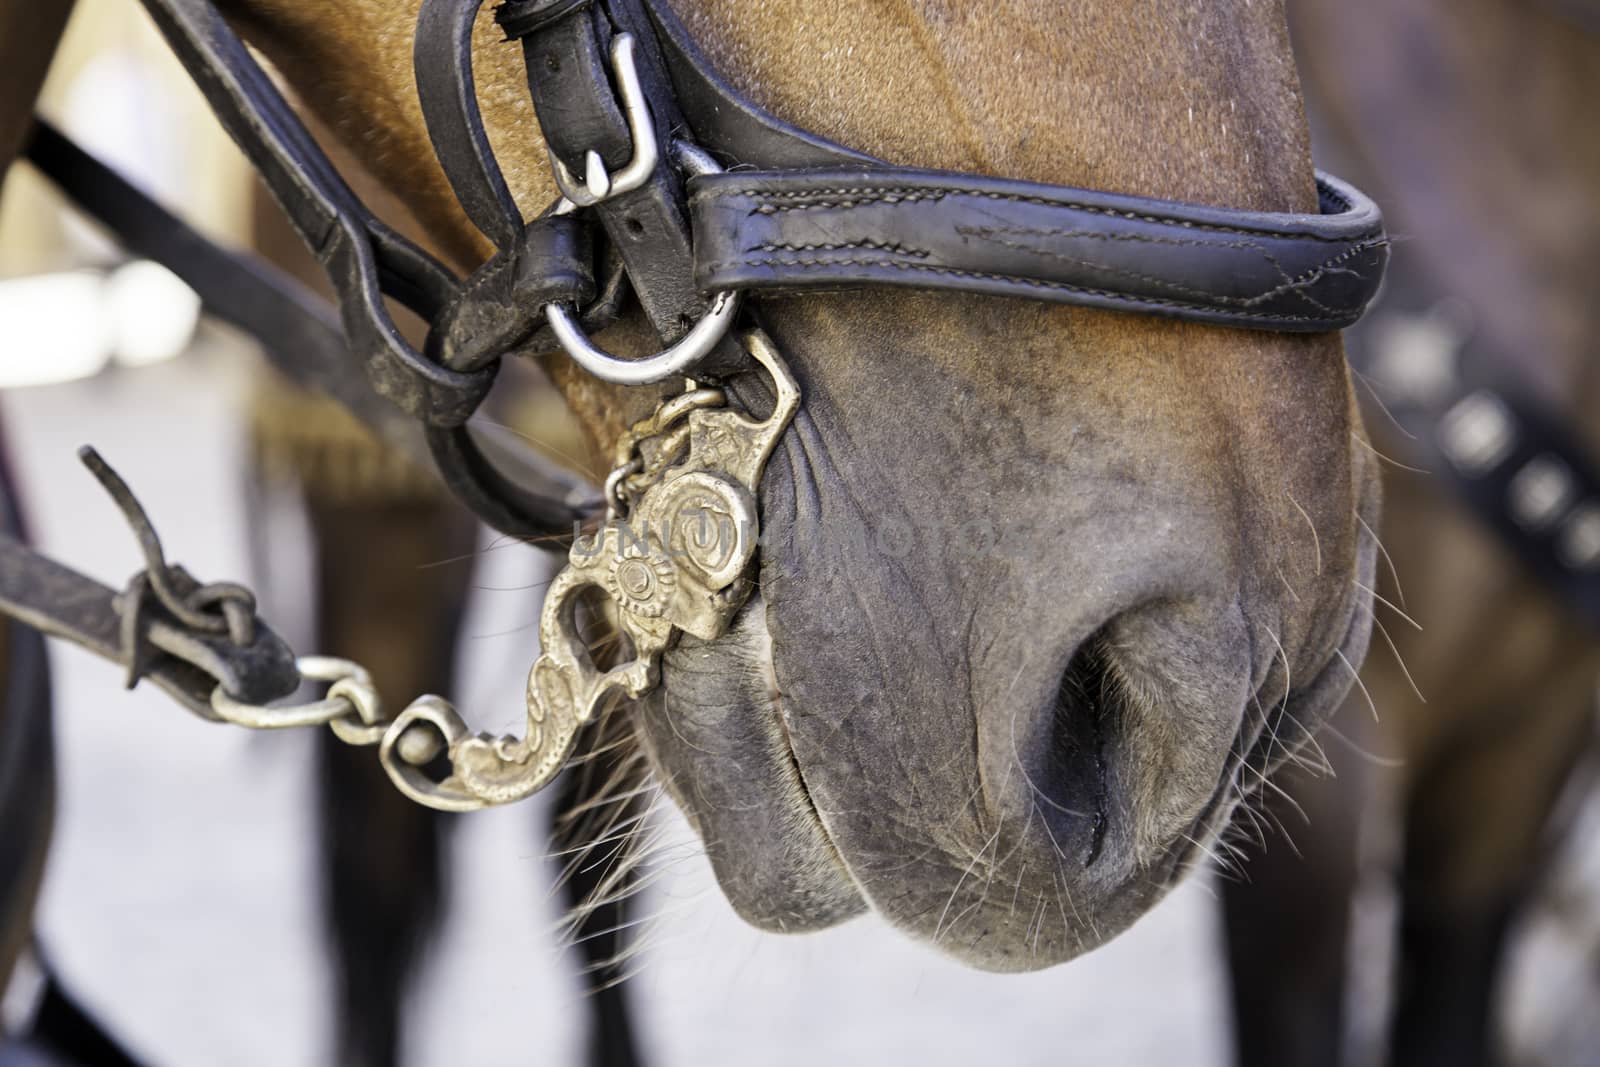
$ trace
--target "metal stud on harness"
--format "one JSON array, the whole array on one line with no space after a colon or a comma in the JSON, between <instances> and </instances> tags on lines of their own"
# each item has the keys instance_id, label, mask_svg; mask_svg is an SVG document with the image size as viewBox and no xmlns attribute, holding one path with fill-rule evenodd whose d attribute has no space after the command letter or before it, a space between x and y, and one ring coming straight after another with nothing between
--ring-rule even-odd
<instances>
[{"instance_id":1,"label":"metal stud on harness","mask_svg":"<svg viewBox=\"0 0 1600 1067\"><path fill-rule=\"evenodd\" d=\"M210 310L254 334L294 379L335 396L399 447L427 453L460 500L503 533L573 542L544 604L523 737L474 736L448 701L425 695L391 716L359 664L292 654L255 615L252 597L235 585L202 585L166 563L153 530L124 484L101 463L95 468L145 543L148 568L121 597L8 539L0 539L0 610L49 633L67 637L160 683L199 715L260 729L326 724L348 743L373 746L398 788L420 803L457 812L517 799L545 785L563 766L579 730L616 699L641 696L658 682L659 657L681 631L709 640L722 635L752 590L762 470L801 403L799 389L773 342L759 330L732 331L746 293L898 285L1059 302L1261 330L1327 331L1353 324L1376 291L1388 253L1380 213L1358 190L1319 174L1317 215L1245 212L973 175L898 168L786 124L749 103L717 75L661 0L506 0L494 18L523 51L530 91L563 200L526 220L502 176L479 115L471 61L472 31L482 0L423 0L415 38L415 74L427 129L458 202L497 251L465 280L385 226L355 197L210 0L141 0L328 274L339 299L336 312L264 265L213 246L64 138L41 124L29 158L136 251L161 261L193 285ZM623 437L605 488L603 521L585 537L575 534L597 508L584 489L525 455L515 478L495 464L465 428L505 355L561 352L604 381L640 385L692 374L696 379ZM625 662L597 665L575 630L578 597L590 589L605 597L630 648ZM587 335L615 321L634 300L666 346L649 359L623 360L596 347ZM774 402L764 419L735 409L714 381L761 369ZM420 352L395 329L384 298L401 301L432 325ZM325 697L307 704L277 704L306 680L330 684Z\"/></svg>"}]
</instances>

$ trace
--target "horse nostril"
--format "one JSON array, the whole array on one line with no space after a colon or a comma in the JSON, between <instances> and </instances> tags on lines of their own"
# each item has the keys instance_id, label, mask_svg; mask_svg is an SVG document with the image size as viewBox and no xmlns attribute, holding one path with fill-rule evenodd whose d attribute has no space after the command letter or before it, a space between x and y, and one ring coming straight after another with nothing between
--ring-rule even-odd
<instances>
[{"instance_id":1,"label":"horse nostril","mask_svg":"<svg viewBox=\"0 0 1600 1067\"><path fill-rule=\"evenodd\" d=\"M1073 840L1080 839L1087 819L1087 841L1083 856L1083 866L1092 866L1101 854L1109 820L1110 773L1106 749L1122 694L1107 661L1104 638L1098 631L1079 646L1064 672L1058 687L1044 749L1042 781L1036 783L1047 801L1058 800L1057 808L1072 815L1078 824Z\"/></svg>"}]
</instances>

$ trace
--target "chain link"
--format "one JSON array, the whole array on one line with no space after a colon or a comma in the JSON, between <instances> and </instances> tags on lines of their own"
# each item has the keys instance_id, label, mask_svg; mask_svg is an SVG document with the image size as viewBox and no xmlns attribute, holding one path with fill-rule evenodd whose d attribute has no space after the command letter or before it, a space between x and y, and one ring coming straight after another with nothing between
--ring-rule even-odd
<instances>
[{"instance_id":1,"label":"chain link","mask_svg":"<svg viewBox=\"0 0 1600 1067\"><path fill-rule=\"evenodd\" d=\"M671 466L685 458L690 447L690 429L686 421L692 412L726 405L726 396L723 390L715 388L697 388L690 382L690 389L664 402L649 419L636 425L620 439L616 449L614 468L606 480L605 492L609 519L615 520L631 510L633 505L653 486L659 482Z\"/></svg>"},{"instance_id":2,"label":"chain link","mask_svg":"<svg viewBox=\"0 0 1600 1067\"><path fill-rule=\"evenodd\" d=\"M332 657L304 656L296 659L296 668L306 681L333 683L338 692L333 689L322 699L303 703L264 705L246 703L229 696L220 685L214 690L211 700L212 709L222 721L248 728L265 730L327 725L339 722L352 729L375 724L380 718L367 719L368 714L381 717L381 706L369 672L354 662Z\"/></svg>"},{"instance_id":3,"label":"chain link","mask_svg":"<svg viewBox=\"0 0 1600 1067\"><path fill-rule=\"evenodd\" d=\"M295 704L258 705L242 702L228 695L220 686L212 693L211 708L222 721L252 729L271 730L327 725L342 742L358 747L380 745L395 726L395 718L386 715L383 701L369 672L359 664L343 658L323 656L300 656L295 663L305 681L331 683L323 699ZM421 766L435 759L444 748L444 738L430 727L412 721L393 744L402 761L412 766ZM422 697L432 705L445 703L439 697Z\"/></svg>"}]
</instances>

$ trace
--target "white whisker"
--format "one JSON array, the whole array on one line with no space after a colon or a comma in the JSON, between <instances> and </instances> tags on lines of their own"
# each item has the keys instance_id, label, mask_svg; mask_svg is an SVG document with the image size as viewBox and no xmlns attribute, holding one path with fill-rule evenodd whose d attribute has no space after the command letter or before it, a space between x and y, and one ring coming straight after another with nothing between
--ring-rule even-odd
<instances>
[{"instance_id":1,"label":"white whisker","mask_svg":"<svg viewBox=\"0 0 1600 1067\"><path fill-rule=\"evenodd\" d=\"M1323 560L1319 534L1308 512L1295 499L1292 493L1287 493L1288 498L1304 519L1313 536L1315 556L1315 573L1320 576L1323 571Z\"/></svg>"}]
</instances>

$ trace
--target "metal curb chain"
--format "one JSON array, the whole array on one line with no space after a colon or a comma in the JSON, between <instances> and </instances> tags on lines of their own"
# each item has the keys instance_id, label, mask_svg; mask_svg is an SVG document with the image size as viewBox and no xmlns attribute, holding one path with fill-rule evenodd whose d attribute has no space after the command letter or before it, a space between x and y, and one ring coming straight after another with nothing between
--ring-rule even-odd
<instances>
[{"instance_id":1,"label":"metal curb chain","mask_svg":"<svg viewBox=\"0 0 1600 1067\"><path fill-rule=\"evenodd\" d=\"M486 803L447 777L442 782L422 772L467 733L464 722L452 703L434 694L421 695L397 715L389 715L371 673L358 662L334 656L306 655L295 659L295 667L304 682L328 684L323 698L295 703L252 703L232 697L220 683L212 692L209 706L219 721L253 730L273 730L328 726L339 740L354 747L379 746L380 763L395 785L406 795L432 808L455 811L475 810ZM687 391L664 402L650 418L636 425L618 444L618 464L606 480L607 522L616 522L632 511L641 495L660 480L667 468L683 459L690 446L686 417L693 411L723 407L727 399L721 389L696 389L691 382Z\"/></svg>"}]
</instances>

